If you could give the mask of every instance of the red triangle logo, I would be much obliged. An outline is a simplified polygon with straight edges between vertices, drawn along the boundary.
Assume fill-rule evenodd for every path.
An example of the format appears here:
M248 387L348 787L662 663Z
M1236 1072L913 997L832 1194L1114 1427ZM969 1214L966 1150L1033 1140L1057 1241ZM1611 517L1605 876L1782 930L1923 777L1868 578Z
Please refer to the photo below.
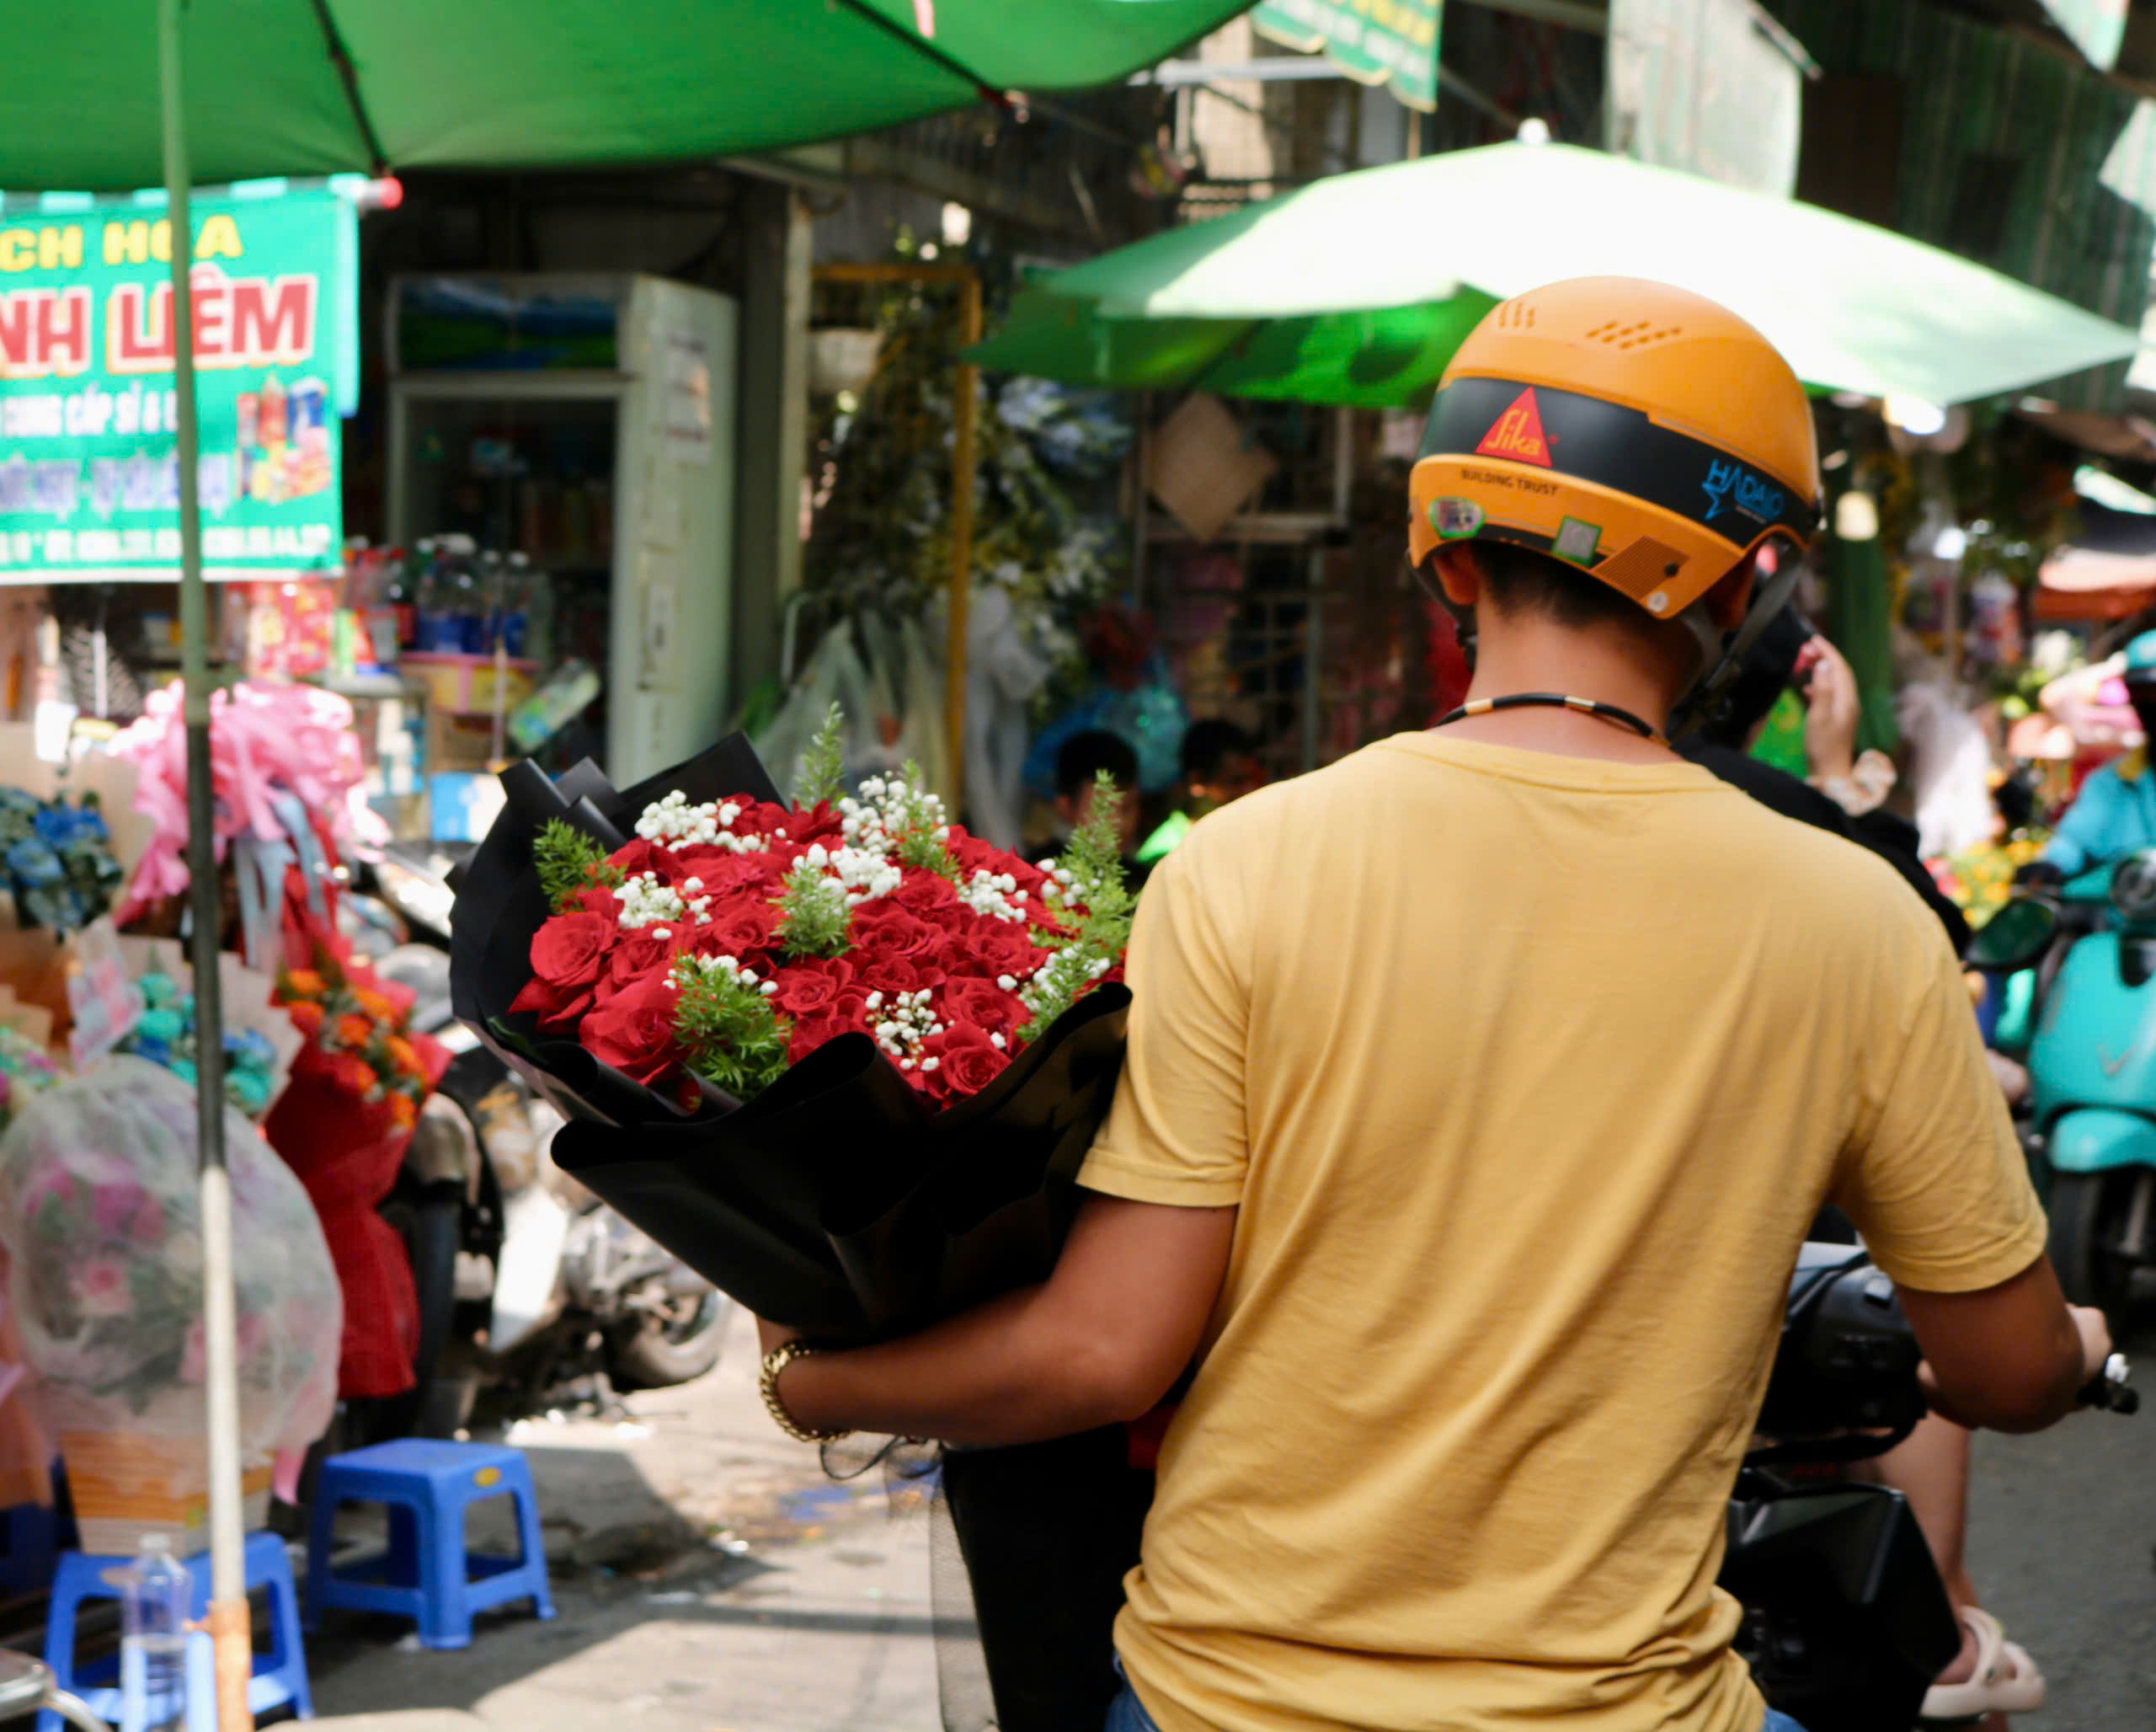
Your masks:
M1534 387L1527 387L1497 420L1476 449L1478 455L1529 462L1544 467L1552 467Z

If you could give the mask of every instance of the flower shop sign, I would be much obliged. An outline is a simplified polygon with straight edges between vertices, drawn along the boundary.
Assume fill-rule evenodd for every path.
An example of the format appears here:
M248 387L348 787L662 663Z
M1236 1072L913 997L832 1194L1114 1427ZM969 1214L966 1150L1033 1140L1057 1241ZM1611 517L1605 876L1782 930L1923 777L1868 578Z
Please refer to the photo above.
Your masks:
M135 201L30 214L0 208L0 582L172 580L178 577L179 493L170 269L173 233L159 207ZM324 190L258 198L200 198L192 203L191 278L201 447L192 484L202 505L205 575L230 580L335 569L341 559L340 419L356 407L356 218L350 203Z
M1370 85L1390 83L1399 101L1410 107L1429 112L1437 107L1438 49L1442 0L1263 0L1251 14L1254 26L1270 40L1306 52L1323 52L1348 75Z

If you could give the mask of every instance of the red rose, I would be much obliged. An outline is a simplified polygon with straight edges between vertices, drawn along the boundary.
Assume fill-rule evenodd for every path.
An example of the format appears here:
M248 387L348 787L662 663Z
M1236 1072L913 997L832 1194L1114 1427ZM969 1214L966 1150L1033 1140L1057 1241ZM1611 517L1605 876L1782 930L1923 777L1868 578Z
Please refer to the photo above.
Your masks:
M638 837L615 853L610 861L627 877L635 877L647 872L654 873L660 883L678 886L690 873L682 856L667 846Z
M976 970L992 981L1001 976L1012 976L1022 981L1031 976L1043 961L1043 953L1033 938L1030 927L1025 922L1006 922L985 917L971 924L959 942L962 952Z
M1038 906L1047 879L1036 865L1010 852L1000 848L954 825L946 843L960 866L962 880L970 883L976 871L985 871L998 876L1008 875L1016 879L1017 889L1026 892L1027 903Z
M775 903L761 894L738 895L723 903L715 902L707 912L707 923L691 927L693 946L699 954L710 956L731 955L745 964L761 957L774 946L780 912Z
M783 869L771 856L759 853L740 853L713 846L687 847L676 858L682 868L684 879L696 877L700 886L692 895L712 896L715 906L720 900L755 889L776 885Z
M788 1063L798 1063L824 1045L844 1034L867 1032L873 1016L866 1008L865 997L858 986L846 988L824 1013L795 1020L789 1044Z
M948 976L946 970L932 961L916 961L905 957L888 954L870 955L857 949L851 958L856 968L857 981L864 992L882 992L888 997L896 993L931 991L943 985Z
M654 972L664 972L669 958L676 948L675 929L670 926L664 928L670 935L663 940L654 935L663 928L656 925L635 928L618 929L619 936L611 950L602 981L616 987L625 987Z
M948 927L953 911L962 908L956 886L940 874L923 869L907 869L900 885L884 900L934 924Z
M952 1025L974 1025L987 1033L1010 1036L1029 1019L1030 1013L1018 996L998 987L993 980L969 976L947 980L936 1003L940 1019Z
M804 848L819 842L831 848L843 844L843 817L829 802L820 802L812 809L794 808L786 826L789 841Z
M595 986L561 987L536 975L526 985L509 1008L512 1013L531 1013L536 1015L542 1029L551 1032L574 1024L591 1008L595 1001Z
M638 1082L649 1083L662 1078L680 1059L674 1033L677 995L661 971L629 986L585 1018L581 1031L581 1044L595 1057Z
M778 989L772 999L775 1009L797 1018L813 1018L830 1013L843 995L855 987L855 970L845 959L807 959L785 965L771 976ZM857 988L854 996L862 996Z
M572 907L603 917L618 930L617 925L620 905L612 890L604 886L595 886L577 893L572 900Z
M855 909L850 925L855 949L879 961L899 960L919 963L938 958L952 945L948 930L930 923L889 898L881 898L862 904Z
M788 806L766 802L744 803L742 811L732 828L738 834L750 834L775 838L776 831L786 830L787 841L798 842L800 839L794 831L795 812Z
M555 916L543 923L531 944L531 962L536 976L558 988L586 987L595 982L608 960L610 951L622 932L617 920L588 911Z
M995 1047L988 1031L969 1023L959 1022L924 1044L921 1064L935 1059L936 1068L926 1075L925 1085L928 1092L950 1101L969 1098L985 1088L1010 1062L1009 1050Z

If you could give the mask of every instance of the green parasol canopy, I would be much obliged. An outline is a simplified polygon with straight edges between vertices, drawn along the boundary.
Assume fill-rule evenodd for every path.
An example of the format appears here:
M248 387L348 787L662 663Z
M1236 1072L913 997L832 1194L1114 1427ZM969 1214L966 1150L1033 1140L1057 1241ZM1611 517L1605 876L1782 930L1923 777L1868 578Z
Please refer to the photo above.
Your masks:
M974 101L985 89L1072 90L1123 79L1245 9L1243 0L625 0L574 6L497 0L195 0L188 8L184 122L194 173L203 181L433 166L528 168L661 160L760 150L895 124ZM67 5L13 7L0 64L0 187L25 190L134 189L162 180L157 36L143 0L71 0Z
M1177 227L1048 277L1020 297L1004 329L972 354L980 366L1131 388L1197 386L1229 394L1370 407L1422 407L1460 338L1495 302L1554 280L1599 274L1657 278L1716 299L1759 327L1815 389L1913 396L1939 405L2009 392L2135 354L2138 334L1956 255L1839 214L1571 146L1508 142L1331 177L1227 216Z

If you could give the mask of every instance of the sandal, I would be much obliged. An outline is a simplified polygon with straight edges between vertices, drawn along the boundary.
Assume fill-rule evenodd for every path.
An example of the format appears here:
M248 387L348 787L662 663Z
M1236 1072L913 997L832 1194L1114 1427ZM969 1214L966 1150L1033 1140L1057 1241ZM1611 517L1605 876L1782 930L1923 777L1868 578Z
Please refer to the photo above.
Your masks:
M1958 1618L1976 1638L1977 1665L1968 1680L1952 1684L1935 1684L1929 1689L1919 1713L1925 1722L1975 1719L1988 1714L2031 1712L2041 1707L2045 1699L2045 1681L2027 1651L2006 1639L1998 1619L1977 1606L1959 1607Z

